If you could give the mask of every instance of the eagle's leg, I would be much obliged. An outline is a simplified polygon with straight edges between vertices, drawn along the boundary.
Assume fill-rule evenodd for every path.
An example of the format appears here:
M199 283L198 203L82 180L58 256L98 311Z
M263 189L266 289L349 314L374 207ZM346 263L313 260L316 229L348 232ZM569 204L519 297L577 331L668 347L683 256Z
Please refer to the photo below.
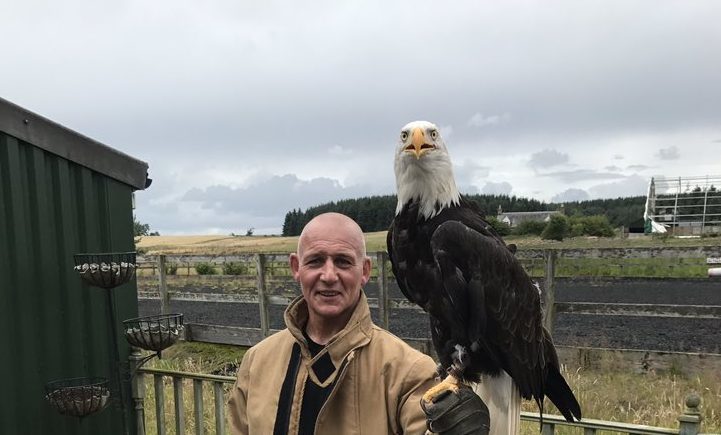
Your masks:
M447 373L447 371L443 366L443 365L439 363L436 367L436 373L435 378L439 381L441 381Z
M433 402L436 398L447 391L450 391L456 393L462 381L464 371L470 361L470 356L464 347L458 344L455 347L456 351L452 354L453 362L451 366L447 368L447 376L443 381L430 389L424 394L423 399L426 402Z
M463 374L466 368L470 362L470 356L466 349L461 344L456 344L455 347L456 351L452 354L453 364L449 367L448 372L455 377L459 379L463 379Z

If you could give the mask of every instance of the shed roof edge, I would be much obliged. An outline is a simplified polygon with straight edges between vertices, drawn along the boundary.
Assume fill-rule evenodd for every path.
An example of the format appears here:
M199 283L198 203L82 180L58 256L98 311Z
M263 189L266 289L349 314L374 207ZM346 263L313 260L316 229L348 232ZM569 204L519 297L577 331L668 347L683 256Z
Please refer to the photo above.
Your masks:
M147 187L147 176L148 164L142 161L70 129L28 110L0 97L0 131L52 153L101 173L131 186L137 190L141 190Z

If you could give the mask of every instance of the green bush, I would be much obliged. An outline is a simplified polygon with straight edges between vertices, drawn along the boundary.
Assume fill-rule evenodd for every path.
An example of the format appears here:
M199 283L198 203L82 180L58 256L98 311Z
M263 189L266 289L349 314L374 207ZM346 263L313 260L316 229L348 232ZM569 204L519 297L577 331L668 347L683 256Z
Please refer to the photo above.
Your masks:
M543 231L540 238L547 240L553 240L562 241L567 234L569 230L569 224L568 219L565 215L557 214L553 214L550 219Z
M166 266L166 274L171 275L176 275L177 273L178 267L178 263L167 263Z
M200 275L215 275L217 272L213 264L205 262L202 262L195 265L195 269L197 274Z
M569 236L572 237L579 237L583 235L584 235L584 227L583 223L575 221L573 218L569 220Z
M520 222L514 229L513 227L512 233L516 235L541 235L543 231L546 226L546 222L528 220Z
M487 216L486 220L496 231L500 236L506 236L511 234L511 227L507 223L500 221L494 216Z
M242 263L231 262L223 263L222 270L223 275L243 275L248 273L248 269L246 265Z
M595 215L591 216L587 216L580 219L584 229L583 232L585 235L602 237L613 237L615 234L614 230L606 216L602 215Z

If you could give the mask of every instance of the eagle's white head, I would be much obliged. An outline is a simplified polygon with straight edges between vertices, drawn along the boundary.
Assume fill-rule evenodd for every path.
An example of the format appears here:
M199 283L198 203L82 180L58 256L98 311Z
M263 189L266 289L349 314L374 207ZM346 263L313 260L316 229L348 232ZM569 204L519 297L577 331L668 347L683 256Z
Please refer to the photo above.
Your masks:
M394 166L396 181L398 201L396 211L396 215L400 213L404 205L410 200L414 199L420 202L419 210L422 216L429 219L436 215L440 210L454 204L459 204L460 195L455 182L452 169L452 164L445 144L436 125L426 121L414 121L406 125L401 129L398 146L396 150Z

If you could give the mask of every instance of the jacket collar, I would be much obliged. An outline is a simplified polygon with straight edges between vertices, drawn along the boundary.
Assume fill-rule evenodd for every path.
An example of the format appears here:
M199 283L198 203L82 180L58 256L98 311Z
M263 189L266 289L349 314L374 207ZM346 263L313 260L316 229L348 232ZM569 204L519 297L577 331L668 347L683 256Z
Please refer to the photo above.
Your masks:
M354 349L367 345L370 341L373 325L365 293L361 291L360 298L346 326L334 336L331 339L324 349L319 352L313 359L308 362L310 378L323 388L333 382L346 361L352 359ZM300 295L287 308L284 315L286 325L289 331L301 347L301 351L307 360L310 356L307 343L302 331L308 321L308 312L307 303ZM335 372L321 382L313 369L313 365L321 359L329 358L335 368Z

